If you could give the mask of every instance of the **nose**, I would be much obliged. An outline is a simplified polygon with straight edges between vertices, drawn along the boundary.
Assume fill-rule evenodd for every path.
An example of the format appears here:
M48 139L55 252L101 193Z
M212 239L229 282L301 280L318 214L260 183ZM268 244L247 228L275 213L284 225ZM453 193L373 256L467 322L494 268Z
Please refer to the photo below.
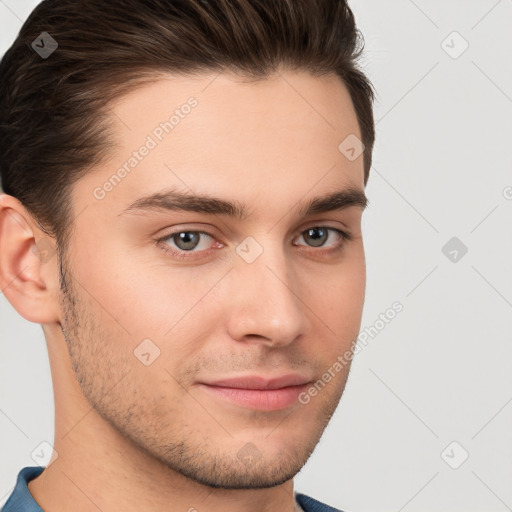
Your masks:
M230 275L231 299L227 313L229 333L233 339L240 341L256 341L271 347L282 347L289 344L308 331L309 323L307 298L301 296L301 282L287 258L284 250L271 250L266 248L256 260L249 264L239 257Z

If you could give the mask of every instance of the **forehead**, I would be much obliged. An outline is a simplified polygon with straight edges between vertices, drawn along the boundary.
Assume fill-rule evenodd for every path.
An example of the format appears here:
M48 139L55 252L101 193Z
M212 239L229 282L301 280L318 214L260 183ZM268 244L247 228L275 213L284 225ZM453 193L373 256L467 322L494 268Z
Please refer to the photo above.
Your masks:
M339 145L349 136L361 138L356 116L347 88L334 74L316 77L304 72L284 71L267 79L248 82L232 75L214 73L191 76L162 75L124 95L110 105L113 137L117 145L109 161L95 169L78 184L75 197L77 210L91 204L116 215L143 194L176 187L197 193L210 194L250 202L256 199L263 205L274 193L279 202L296 201L310 190L314 196L323 191L348 186L363 188L363 155L353 161L348 159L339 151ZM98 187L106 193L100 201L93 196Z

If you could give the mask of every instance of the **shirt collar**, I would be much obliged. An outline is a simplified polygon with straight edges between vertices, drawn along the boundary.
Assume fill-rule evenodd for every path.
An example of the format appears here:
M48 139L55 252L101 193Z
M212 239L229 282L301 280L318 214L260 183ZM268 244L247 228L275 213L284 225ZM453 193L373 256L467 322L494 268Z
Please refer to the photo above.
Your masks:
M30 493L28 486L28 482L41 474L45 467L39 466L29 466L23 468L18 474L16 483L12 493L1 510L1 512L43 512Z

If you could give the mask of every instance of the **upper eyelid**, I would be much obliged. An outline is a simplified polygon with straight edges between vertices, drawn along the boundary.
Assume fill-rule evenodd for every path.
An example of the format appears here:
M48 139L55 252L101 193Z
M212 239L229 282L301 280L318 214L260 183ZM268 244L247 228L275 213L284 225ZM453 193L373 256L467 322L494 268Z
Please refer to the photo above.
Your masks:
M348 232L348 228L344 227L342 228L330 225L325 223L317 222L296 231L297 234L301 234L308 230L316 227L332 229L335 230ZM202 229L193 227L189 228L182 228L176 229L163 236L164 237L172 236L172 235L184 232L188 232L201 233L213 237L217 236Z

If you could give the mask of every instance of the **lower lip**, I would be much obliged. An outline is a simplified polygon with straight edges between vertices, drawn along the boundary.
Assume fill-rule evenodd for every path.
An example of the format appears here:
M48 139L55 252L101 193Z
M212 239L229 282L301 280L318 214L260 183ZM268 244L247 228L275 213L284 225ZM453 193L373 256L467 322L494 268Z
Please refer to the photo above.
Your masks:
M307 390L308 385L292 386L278 389L266 390L260 390L232 388L200 384L200 387L213 394L219 397L243 407L260 410L269 411L275 411L284 409L296 403L300 394Z

